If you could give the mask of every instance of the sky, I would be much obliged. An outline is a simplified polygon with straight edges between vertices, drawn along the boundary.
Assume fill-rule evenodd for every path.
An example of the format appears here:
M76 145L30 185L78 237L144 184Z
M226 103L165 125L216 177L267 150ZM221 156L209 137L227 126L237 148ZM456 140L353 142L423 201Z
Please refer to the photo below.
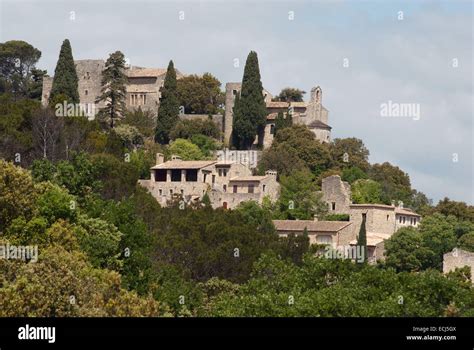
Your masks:
M237 0L187 1L113 1L109 0L57 1L0 0L0 41L24 40L41 50L42 56L37 66L53 74L62 41L67 37L71 42L75 59L105 59L116 50L122 51L132 65L148 67L166 67L171 58L180 71L186 74L212 73L223 83L241 81L246 57L251 49L258 53L263 86L275 95L284 87L295 87L307 91L306 100L312 87L321 85L323 104L329 111L329 123L332 127L332 138L356 137L362 139L369 150L371 163L391 162L409 174L413 188L423 192L436 203L444 197L474 204L473 119L473 2L469 0L381 1L305 1L301 0L251 1ZM399 116L393 108L387 117L380 110L384 106L413 106L405 116Z

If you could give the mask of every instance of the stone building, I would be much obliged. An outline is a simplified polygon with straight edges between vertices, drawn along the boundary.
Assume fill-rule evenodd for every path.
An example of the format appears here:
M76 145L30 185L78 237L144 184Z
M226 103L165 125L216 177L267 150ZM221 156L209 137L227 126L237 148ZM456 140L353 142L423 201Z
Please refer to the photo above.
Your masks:
M324 221L302 220L273 220L273 223L277 232L281 236L287 236L292 233L296 235L304 234L303 233L306 227L310 243L311 244L325 244L330 245L334 248L339 246L348 245L352 238L351 235L352 232L351 227L352 223L341 221Z
M133 66L129 66L124 70L128 80L126 87L126 107L129 109L135 109L139 107L143 110L150 110L156 112L159 104L160 92L160 88L163 86L166 73L166 68L146 68ZM78 78L78 88L80 99L80 103L86 112L93 106L96 114L99 109L104 107L104 102L95 104L96 99L101 93L101 88L102 72L105 67L105 60L75 60L76 70ZM52 85L53 77L45 77L43 80L43 85L42 104L47 106ZM176 69L177 79L184 76Z
M469 252L458 248L454 248L452 252L449 252L443 255L443 273L447 273L456 269L457 268L461 268L465 266L470 267L471 276L471 280L474 285L474 252Z
M289 112L292 116L294 124L304 124L313 132L318 140L322 142L329 142L331 128L328 124L328 111L322 104L322 91L319 86L312 89L309 102L278 102L272 101L273 96L265 89L262 91L268 112L266 125L264 129L263 135L259 135L258 140L255 141L255 145L260 144L265 148L269 148L273 140L274 134L275 120L279 112L283 112L285 114ZM234 103L236 95L241 92L241 83L234 83L226 83L224 127L224 142L230 144L231 142Z
M147 189L157 200L160 204L166 206L168 202L174 198L181 198L187 202L200 200L207 192L213 208L222 207L226 209L233 209L242 202L251 200L261 203L266 196L273 202L279 197L280 186L276 180L277 174L273 171L267 171L264 176L252 176L251 170L243 164L231 162L214 160L200 161L184 161L174 155L171 160L165 162L163 154L157 154L156 165L151 168L151 175L149 180L139 180L139 184Z
M363 217L366 216L367 247L368 246L369 259L382 259L384 250L384 240L390 238L392 234L402 227L417 227L421 219L420 215L407 208L403 208L403 203L399 201L398 206L381 204L353 204L351 200L351 189L350 184L341 180L340 176L333 175L322 179L322 191L323 199L328 205L329 214L348 214L350 222L352 223L352 236L351 245L356 243Z

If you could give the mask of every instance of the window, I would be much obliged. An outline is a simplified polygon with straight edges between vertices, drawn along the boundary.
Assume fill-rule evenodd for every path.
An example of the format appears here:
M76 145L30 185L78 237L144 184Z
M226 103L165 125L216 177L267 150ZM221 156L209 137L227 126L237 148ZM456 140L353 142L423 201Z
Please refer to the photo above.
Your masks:
M332 236L328 235L318 235L317 238L317 243L322 244L332 244Z
M222 169L219 169L218 172L218 174L221 178L222 174Z
M144 94L143 97L143 105L146 105L146 94Z
M237 193L238 187L237 185L233 185L233 193Z
M272 124L270 126L270 134L272 134L273 135L275 131L275 126L276 125Z
M223 185L223 192L226 192L227 190L227 185Z
M85 93L86 97L88 94L88 90L86 88Z
M163 190L161 189L159 189L159 195L162 196Z
M183 194L184 196L184 190L182 188L180 191L182 196Z
M402 218L403 217L399 216L399 223L402 223Z
M266 186L267 185L263 185L262 187L262 191L265 192Z
M389 215L387 215L386 218L387 222L389 219Z
M254 193L254 184L249 184L248 187L248 193Z
M223 172L225 178L227 175L227 169L224 169Z
M414 218L414 220L413 224L416 225L417 223L417 218Z
M212 178L212 184L216 183L215 182L215 179L216 177L213 173Z
M167 171L164 169L159 169L155 170L155 181L158 182L166 182L167 178Z
M233 89L235 90L232 90L233 95L236 96L237 94L237 90Z
M336 203L334 202L332 202L332 210L335 211L336 209Z
M404 216L403 216L403 223L404 225L406 221L406 217Z
M169 191L170 195L173 195L173 190L171 188Z
M203 182L205 183L207 178L207 174L205 172L203 175Z
M187 169L186 172L186 182L197 182L198 174L198 170L196 169Z
M174 182L180 182L181 180L181 170L179 169L172 169L171 172L171 181Z

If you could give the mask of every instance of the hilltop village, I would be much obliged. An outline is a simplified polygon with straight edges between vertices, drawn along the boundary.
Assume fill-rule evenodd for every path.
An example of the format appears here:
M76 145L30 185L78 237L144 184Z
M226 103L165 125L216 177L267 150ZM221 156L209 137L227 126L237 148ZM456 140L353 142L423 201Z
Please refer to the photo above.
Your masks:
M348 116L333 115L334 106L323 105L324 91L331 91L317 80L307 92L300 87L290 87L282 80L280 91L268 91L259 67L272 62L259 62L257 52L249 52L238 81L222 82L210 72L188 72L179 65L179 57L160 68L130 65L120 50L100 59L74 60L72 44L67 39L62 43L54 73L36 67L42 52L25 41L16 40L0 43L0 290L0 316L276 316L381 316L462 316L474 314L472 277L474 246L474 206L444 198L435 204L423 193L412 187L410 176L391 161L370 163L368 147L357 137L339 138L330 123Z

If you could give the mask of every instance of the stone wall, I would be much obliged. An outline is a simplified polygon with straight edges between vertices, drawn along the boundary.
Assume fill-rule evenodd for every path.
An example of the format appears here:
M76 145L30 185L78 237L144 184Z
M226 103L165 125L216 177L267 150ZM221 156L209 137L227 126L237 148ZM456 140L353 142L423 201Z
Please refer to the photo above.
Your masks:
M454 248L452 252L444 254L443 259L443 273L447 273L456 269L457 268L461 268L465 266L469 266L471 273L471 280L474 285L474 252L469 252L458 248Z
M351 191L349 183L342 181L339 175L334 175L324 178L322 181L322 187L323 199L328 205L329 210L329 214L350 214L351 195ZM333 204L336 207L333 210Z

